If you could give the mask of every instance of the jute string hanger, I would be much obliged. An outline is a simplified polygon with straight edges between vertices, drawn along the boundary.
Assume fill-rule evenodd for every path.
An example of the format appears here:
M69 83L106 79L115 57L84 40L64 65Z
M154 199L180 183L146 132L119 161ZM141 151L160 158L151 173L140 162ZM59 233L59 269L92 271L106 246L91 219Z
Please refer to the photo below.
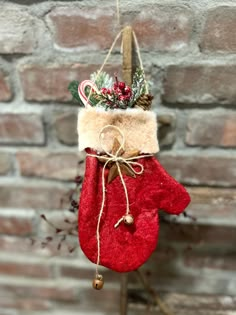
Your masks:
M120 28L121 29L116 36L100 68L97 73L95 80L96 82L96 80L99 75L103 70L108 61L117 42L120 38L122 36L121 48L121 52L123 55L123 80L129 85L133 84L132 83L132 43L134 42L135 49L137 54L139 66L139 67L144 73L144 69L140 51L140 49L137 37L134 30L133 30L131 26L127 26L123 28L121 27L120 8L120 0L116 0L116 6L117 10L116 14L117 18L117 22L118 28ZM145 79L145 89L147 94L149 94L147 81ZM124 46L126 43L126 48L124 51ZM126 54L127 50L129 50L130 51ZM127 49L127 45L128 43L129 47ZM89 99L90 97L92 95L89 95Z

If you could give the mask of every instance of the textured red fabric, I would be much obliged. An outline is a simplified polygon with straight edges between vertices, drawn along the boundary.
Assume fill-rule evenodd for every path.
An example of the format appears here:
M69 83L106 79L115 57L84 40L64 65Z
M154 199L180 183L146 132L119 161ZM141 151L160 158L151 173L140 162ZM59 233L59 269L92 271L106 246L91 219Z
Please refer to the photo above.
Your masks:
M156 248L159 230L158 215L158 209L162 209L171 214L179 214L186 208L190 201L189 195L183 186L181 185L168 174L154 157L146 157L138 160L144 167L144 173L134 178L124 175L124 179L127 187L130 204L130 212L134 218L134 224L130 226L125 225L123 221L117 229L113 227L121 217L125 214L126 208L126 203L124 191L120 178L118 177L112 182L106 185L106 200L100 227L100 245L101 249L100 264L113 270L120 272L126 272L135 270L141 266L149 257ZM102 201L102 172L103 164L98 161L95 157L87 156L86 161L86 170L80 199L79 212L79 238L81 247L86 256L95 264L97 261L97 244L96 233L98 218ZM89 149L87 152L95 154L97 153ZM105 173L107 180L108 168Z

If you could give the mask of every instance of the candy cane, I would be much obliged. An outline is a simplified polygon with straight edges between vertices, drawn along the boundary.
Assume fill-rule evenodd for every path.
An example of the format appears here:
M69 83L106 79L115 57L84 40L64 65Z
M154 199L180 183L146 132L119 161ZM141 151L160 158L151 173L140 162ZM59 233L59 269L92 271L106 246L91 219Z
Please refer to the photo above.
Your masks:
M91 87L91 89L92 89L96 92L98 92L98 89L96 85L93 81L89 80L85 80L81 82L78 87L78 93L80 97L80 98L82 101L86 108L90 106L89 100L85 93L85 90L87 86Z

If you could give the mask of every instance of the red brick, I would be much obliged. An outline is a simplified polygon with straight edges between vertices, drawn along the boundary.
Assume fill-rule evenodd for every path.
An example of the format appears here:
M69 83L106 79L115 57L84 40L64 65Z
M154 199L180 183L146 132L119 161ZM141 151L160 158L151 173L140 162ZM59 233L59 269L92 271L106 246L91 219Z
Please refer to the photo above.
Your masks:
M40 65L26 65L20 68L20 72L21 80L24 93L24 96L27 101L34 101L41 102L50 101L65 102L72 101L72 97L70 93L67 88L70 82L74 80L82 81L90 78L90 74L99 69L100 65L73 64L75 65L57 65L48 65L44 66ZM108 66L104 69L112 75L117 71L117 66Z
M175 140L176 118L174 114L170 113L161 113L163 114L158 114L157 118L158 126L158 140L161 147L172 145L175 141Z
M220 6L208 12L206 22L203 31L201 40L200 45L201 50L205 52L212 51L234 53L236 52L236 39L234 31L236 27L236 8L228 6Z
M54 117L54 124L56 132L56 135L59 141L64 144L69 145L75 145L78 143L77 126L77 112L64 112L62 113L57 113Z
M23 298L27 297L30 298L36 298L43 299L56 300L66 302L75 302L78 298L76 292L75 287L68 285L65 283L61 284L60 286L53 284L48 285L47 283L43 284L35 283L35 279L32 279L32 281L28 281L24 284L14 283L1 283L1 290L5 290L7 292Z
M39 299L35 298L31 298L23 297L25 298L15 296L13 297L4 296L4 299L0 299L0 303L1 315L2 313L2 309L6 310L6 315L17 314L14 312L15 313L8 312L10 308L11 309L21 310L28 311L35 311L39 310L44 311L48 310L52 308L52 303L46 300Z
M33 17L26 12L23 8L21 9L10 7L5 6L1 8L0 17L0 53L4 54L8 54L21 53L19 54L31 53L34 49L35 43L36 41L34 29L34 21Z
M159 8L155 4L155 6L142 7L142 9L138 15L135 11L135 15L130 14L129 19L127 22L132 24L133 27L136 34L141 47L141 49L147 50L170 51L177 51L181 50L185 48L189 45L192 28L192 22L193 18L191 12L188 10L180 7L178 8Z
M10 254L15 253L13 254L18 254L37 255L49 256L51 253L47 248L47 250L43 249L39 249L39 247L34 246L33 247L32 242L29 238L25 238L13 236L0 235L0 248L1 252L5 252Z
M8 173L11 169L11 156L8 154L4 153L0 153L0 175L3 175Z
M226 186L228 187L236 185L236 160L234 156L230 155L221 156L203 153L199 153L192 155L183 154L183 153L174 152L172 153L164 153L160 154L160 160L162 164L169 173L179 181L186 184L199 184L219 186Z
M10 86L8 80L2 72L0 70L0 101L2 101L2 102L11 100L12 96L12 94Z
M55 42L57 46L67 48L75 48L77 47L81 49L92 50L105 49L109 48L113 41L114 31L113 33L114 25L114 11L110 9L95 8L88 8L84 9L61 7L53 10L48 14L49 24L51 27Z
M218 222L218 224L223 224L223 222L228 222L226 223L234 222L236 217L235 209L236 207L236 195L234 187L230 189L228 188L223 189L221 188L199 187L188 187L187 189L191 196L191 202L187 210L188 214L195 216L199 220L206 222Z
M186 143L189 145L212 146L231 147L236 146L236 112L221 112L217 113L211 112L199 112L191 115L188 120L188 129L186 135Z
M0 274L6 275L17 276L33 277L40 278L47 278L51 276L51 270L50 266L37 263L28 263L26 257L26 261L17 262L5 261L0 261Z
M7 235L0 235L0 248L1 252L9 254L20 255L24 254L27 260L28 255L35 257L40 257L39 262L42 258L44 259L54 256L63 256L70 259L75 256L67 252L66 248L62 248L59 252L57 248L58 243L58 239L56 239L46 247L42 247L41 243L44 238L49 235L44 232L42 235L33 237L34 238L28 237L23 238L22 236L19 237Z
M236 270L236 253L234 252L231 253L229 252L224 253L223 255L219 253L215 253L207 252L209 253L189 251L185 253L184 260L185 265L188 267L199 269L205 268L214 269L218 269L223 271Z
M229 310L234 310L236 306L236 298L233 296L222 295L210 294L191 294L187 293L187 294L172 292L165 292L160 295L163 302L172 310L174 310L174 314L180 315L184 314L185 315L189 314L194 315L228 315L232 314ZM146 309L146 304L143 308L139 314L138 311L140 311L141 305L136 303L136 308L133 303L132 307L138 314L143 315ZM156 308L154 311L147 314L154 315L160 314Z
M26 214L22 214L18 212L18 214L8 213L4 212L0 213L0 233L2 234L15 235L22 235L20 236L32 234L33 230L34 230L33 223L34 216L33 213Z
M74 180L77 174L77 169L78 161L83 162L82 155L71 153L57 153L34 151L34 153L22 152L17 153L17 159L19 163L20 170L21 176L32 176L44 178L63 180L70 181ZM82 164L80 164L79 168L80 172L79 176L84 174L84 168Z
M18 185L11 184L7 185L0 184L0 192L1 208L13 208L36 209L41 209L45 210L50 209L60 209L62 206L60 201L63 196L68 192L69 188L67 187L61 188L50 186L44 186L36 185L26 186L22 184Z
M45 137L42 119L39 115L33 114L0 114L0 143L7 144L21 144L23 145L28 144L32 144L43 145L45 141Z
M31 243L28 239L27 241L21 237L9 236L4 235L0 235L0 248L2 252L8 252L13 253L20 252L22 253L29 252L32 246L31 247Z
M225 65L211 66L193 65L191 66L171 66L167 68L163 94L163 101L168 103L191 104L218 104L235 105L236 101L236 92L235 88L236 82L236 65L231 65L223 66Z
M223 226L206 224L202 225L196 223L194 224L179 224L181 223L163 224L163 222L160 231L160 242L183 242L189 244L193 243L201 245L208 244L212 244L220 246L229 246L235 245L236 233L236 226Z

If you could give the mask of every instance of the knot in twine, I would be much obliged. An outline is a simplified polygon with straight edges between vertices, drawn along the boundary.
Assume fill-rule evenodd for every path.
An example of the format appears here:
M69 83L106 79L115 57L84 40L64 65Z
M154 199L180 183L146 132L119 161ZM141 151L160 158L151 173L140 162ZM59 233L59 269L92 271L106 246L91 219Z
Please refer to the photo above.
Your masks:
M106 161L103 167L102 172L102 201L100 210L98 218L96 233L97 243L97 254L96 273L96 277L99 276L98 269L100 262L100 225L105 203L106 196L105 177L105 170L107 166L110 162L116 163L117 168L118 172L124 191L126 199L126 211L125 215L120 218L114 226L116 229L124 219L126 215L130 215L130 209L128 193L125 181L124 180L120 166L120 163L124 163L135 175L140 175L144 172L144 168L142 164L137 162L132 161L141 158L153 156L150 154L139 155L127 158L119 155L124 146L125 142L125 138L124 134L121 129L113 125L106 125L100 130L99 136L100 146L107 156L103 156L94 154L86 154L89 156L98 158L102 158ZM117 131L120 135L122 140L120 145L117 150L114 154L112 152L108 152L103 144L104 131L108 129L112 129ZM139 168L139 170L135 170L135 166Z

